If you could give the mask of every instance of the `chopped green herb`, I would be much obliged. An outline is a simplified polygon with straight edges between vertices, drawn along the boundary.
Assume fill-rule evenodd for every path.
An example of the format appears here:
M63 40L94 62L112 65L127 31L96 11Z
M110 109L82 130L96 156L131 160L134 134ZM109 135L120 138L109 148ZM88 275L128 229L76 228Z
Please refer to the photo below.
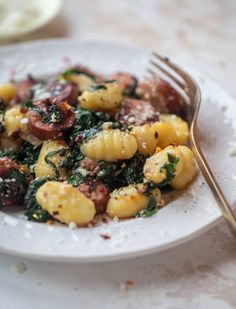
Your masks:
M3 206L3 199L4 197L8 197L12 199L13 200L19 200L19 197L23 197L26 191L27 185L27 181L25 175L22 173L17 169L13 168L10 173L7 179L1 179L0 184L0 208L4 207Z
M145 156L141 155L137 153L137 154L130 159L125 161L124 160L123 166L124 164L123 170L121 174L121 177L126 181L127 185L129 184L142 183L144 178L143 170L143 166L145 162Z
M41 117L43 122L46 123L59 123L63 120L63 116L60 109L59 109L58 105L54 104L51 104L47 105L46 110L42 110L39 106L33 104L32 101L28 101L24 103L24 105L25 107L38 113Z
M55 178L58 179L60 176L58 168L56 164L52 162L49 158L51 158L58 154L60 154L58 153L62 150L60 149L61 150L52 151L50 152L46 155L44 161L45 159L45 161L51 168L55 174Z
M41 150L41 146L36 147L29 143L25 141L21 146L18 152L17 153L16 159L15 159L17 163L26 165L30 168L31 172L33 172L35 164L38 158L40 150Z
M43 111L41 110L40 114L44 123L59 123L63 120L63 116L59 108L56 104L51 104L47 109L47 111Z
M85 177L80 173L79 172L75 174L68 177L67 179L67 183L68 183L75 187L79 186L84 180Z
M14 161L18 160L17 159L17 152L12 149L6 149L8 150L4 150L0 151L0 158L7 157L13 160Z
M94 74L91 73L90 75L88 72L84 71L81 69L67 69L69 70L65 70L62 74L61 73L62 77L67 78L69 75L76 74L78 75L81 74L87 75L88 77L93 78L95 77Z
M88 90L88 91L93 92L100 90L107 90L107 87L105 85L101 84L97 84L95 85L91 85L89 89Z
M96 126L98 127L93 127L87 130L81 132L80 134L82 138L83 142L87 141L95 136L95 135L103 130L102 127L103 126Z
M123 170L121 167L121 163L111 163L104 161L100 161L98 162L99 170L96 177L106 185L111 191L115 189L124 185L125 185L125 182L123 178L121 177L120 176Z
M156 199L152 194L149 199L148 203L145 209L143 209L135 216L138 217L149 217L154 215L157 211L157 203Z
M53 220L52 216L38 204L38 203L35 196L38 189L45 183L51 179L48 178L38 178L33 181L30 184L26 193L24 200L24 205L26 209L26 210L25 214L28 220L32 221L41 222L45 222L49 220Z
M63 160L60 160L58 164L58 167L62 168L66 168L67 170L76 169L78 166L78 162L82 160L83 158L83 156L80 151L80 145L75 144L70 148L64 148L65 153L66 151L66 156L64 156Z
M111 129L118 129L122 131L130 131L133 129L131 128L126 125L119 122L112 122L111 125Z
M176 168L178 161L179 163L179 158L169 153L168 154L168 161L161 167L160 171L163 172L165 169L166 171L166 179L164 180L159 184L157 185L160 187L165 186L173 180L175 176Z
M73 129L70 131L69 135L72 140L76 137L81 134L82 131L87 131L83 133L81 137L90 135L95 131L91 131L89 134L87 133L95 127L100 127L103 123L108 121L110 120L110 116L106 113L100 112L92 112L88 110L80 108L81 109L79 109L75 111L76 119Z

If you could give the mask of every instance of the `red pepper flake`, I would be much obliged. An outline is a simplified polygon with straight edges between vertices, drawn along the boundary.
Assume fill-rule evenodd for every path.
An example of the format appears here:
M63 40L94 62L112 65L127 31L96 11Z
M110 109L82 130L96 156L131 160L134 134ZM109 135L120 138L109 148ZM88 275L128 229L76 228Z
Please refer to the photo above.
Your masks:
M107 234L100 234L101 237L105 240L107 240L111 238L112 237Z
M50 220L46 221L46 224L51 225L55 224L54 223L54 221Z
M54 211L53 210L52 215L56 216L59 215L59 211Z
M103 218L101 219L103 223L107 223L108 221L109 220L105 217L101 217Z
M48 192L44 192L43 195L46 199L48 196Z
M82 140L82 136L81 135L77 135L75 138L75 142L76 142L80 143Z
M20 109L20 113L25 114L27 113L28 109L25 107L21 107Z

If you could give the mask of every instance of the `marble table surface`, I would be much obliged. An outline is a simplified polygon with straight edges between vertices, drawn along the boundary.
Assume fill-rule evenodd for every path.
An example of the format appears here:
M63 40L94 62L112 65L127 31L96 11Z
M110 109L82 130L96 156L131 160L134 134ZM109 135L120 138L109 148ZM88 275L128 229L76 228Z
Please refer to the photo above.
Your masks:
M182 308L200 308L231 309L236 307L236 240L232 237L223 221L218 226L200 237L165 252L127 261L93 264L68 264L37 262L4 255L0 255L0 296L2 309L60 308L165 308L173 309ZM230 0L155 0L90 0L66 0L61 14L46 27L23 39L25 40L58 37L73 37L79 40L85 39L117 41L155 49L175 59L194 65L220 84L236 98L236 57L236 0Z

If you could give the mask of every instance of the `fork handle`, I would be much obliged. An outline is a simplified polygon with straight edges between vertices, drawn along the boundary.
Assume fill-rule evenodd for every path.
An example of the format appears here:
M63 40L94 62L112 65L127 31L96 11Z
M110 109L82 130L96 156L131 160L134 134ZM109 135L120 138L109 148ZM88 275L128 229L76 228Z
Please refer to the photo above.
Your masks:
M202 173L212 192L224 217L232 233L236 236L236 217L229 204L216 179L211 170L196 140L195 131L194 133L192 129L191 131L190 138L191 147L194 154L196 160Z

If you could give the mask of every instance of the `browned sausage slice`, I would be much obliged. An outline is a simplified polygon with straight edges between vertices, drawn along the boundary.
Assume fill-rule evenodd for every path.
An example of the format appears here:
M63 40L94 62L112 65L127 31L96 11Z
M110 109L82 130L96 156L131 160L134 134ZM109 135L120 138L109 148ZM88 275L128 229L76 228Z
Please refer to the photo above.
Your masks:
M83 194L94 202L97 214L106 212L106 208L109 198L109 192L106 186L101 182L97 180L91 179L89 179L82 183L78 186L78 190L83 193Z
M77 103L78 91L77 86L73 82L64 80L59 80L61 81L53 81L35 90L34 93L33 100L38 100L48 98L55 98L57 102L66 101L71 105L73 105Z
M12 160L6 157L2 157L4 158L0 158L0 208L2 207L21 205L23 202L24 195L26 191L26 183L27 185L26 179L24 175L20 170L20 168L17 163L16 163ZM13 173L14 169L18 174L17 178L13 178ZM19 180L19 176L21 176L20 178Z
M90 175L90 176L94 176L98 173L99 169L99 167L97 163L92 159L85 157L84 159L80 161L80 167L88 171Z
M2 178L4 179L8 177L12 169L19 169L19 168L18 164L9 158L7 157L2 157L4 158L0 158L0 178Z
M158 108L161 113L171 113L176 114L181 116L184 111L184 101L178 93L168 82L158 78L156 78L148 81L139 83L136 90L136 95L142 99L150 101L154 105Z
M134 94L137 86L137 79L133 76L130 74L122 72L118 72L113 74L108 77L112 80L116 80L120 87L122 88L123 92L124 95L128 95L129 96Z
M115 119L120 122L127 125L142 125L147 123L151 123L159 121L159 114L158 109L154 106L148 101L145 101L133 99L125 99L120 106L120 107L115 115Z
M31 88L38 82L33 77L29 75L27 79L17 82L14 83L14 87L15 85L17 95L15 99L12 100L16 103L19 102L23 102L27 101L31 99Z
M64 131L72 127L75 121L75 115L71 108L71 106L65 102L56 103L53 99L45 99L34 102L34 106L28 112L28 116L29 120L28 123L28 127L31 133L35 136L42 140L53 139L58 138L62 136Z

